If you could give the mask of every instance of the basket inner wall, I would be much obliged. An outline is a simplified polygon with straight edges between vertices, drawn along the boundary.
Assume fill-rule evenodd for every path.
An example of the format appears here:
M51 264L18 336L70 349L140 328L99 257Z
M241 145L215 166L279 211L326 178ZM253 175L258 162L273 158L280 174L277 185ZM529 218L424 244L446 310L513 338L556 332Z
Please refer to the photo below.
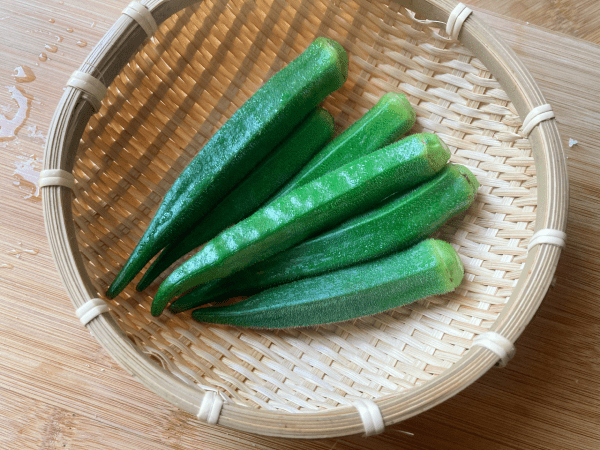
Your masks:
M112 314L135 345L174 375L201 388L219 390L229 400L246 406L292 412L315 410L350 404L355 397L376 398L396 394L429 381L454 364L470 347L475 336L488 330L510 297L525 261L527 242L533 233L537 198L535 168L529 141L519 134L521 122L506 93L481 62L458 42L448 40L435 24L416 19L413 13L393 2L248 1L234 0L227 2L203 2L168 19L123 70L110 87L99 113L91 118L81 143L74 172L76 184L73 208L80 249L99 294L103 294L145 230L166 191L187 164L224 121L276 71L304 50L317 35L338 39L351 57L348 83L325 101L324 106L334 116L339 132L349 126L375 104L386 91L404 92L417 111L418 120L412 132L435 132L452 148L452 162L469 166L481 184L476 201L466 213L447 224L437 235L457 248L465 265L466 279L454 293L430 298L374 316L332 325L276 331L247 329L195 323L189 313L151 317L149 309L158 281L144 293L134 291L139 277L116 299L110 302Z

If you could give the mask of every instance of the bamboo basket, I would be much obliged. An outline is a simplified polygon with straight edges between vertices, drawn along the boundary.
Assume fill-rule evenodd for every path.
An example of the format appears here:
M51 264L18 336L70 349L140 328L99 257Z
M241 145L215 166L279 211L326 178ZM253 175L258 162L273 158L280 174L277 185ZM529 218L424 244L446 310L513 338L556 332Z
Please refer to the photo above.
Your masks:
M328 36L342 43L350 57L349 81L323 103L343 130L368 110L387 91L405 92L419 116L412 132L435 132L452 148L452 162L468 165L481 184L475 204L464 214L446 225L438 235L458 249L465 265L465 280L457 291L361 319L331 325L274 331L199 324L189 314L150 316L149 306L157 284L146 293L136 293L133 283L87 326L106 350L145 386L185 411L198 415L204 399L224 399L217 424L258 434L296 438L322 438L362 433L366 430L360 398L377 407L385 426L397 423L437 405L471 384L498 362L498 354L474 343L474 338L492 330L514 343L532 318L551 283L561 247L545 243L526 249L536 229L565 230L568 195L566 166L555 120L543 121L526 137L521 120L534 108L546 103L536 84L513 52L472 13L465 21L457 40L447 35L444 27L457 3L452 0L290 0L172 1L151 0L142 2L159 25L157 30L145 14L124 13L79 68L101 82L83 91L76 80L67 87L50 126L44 163L43 198L45 222L55 261L75 308L101 297L135 245L170 185L213 133L266 79L305 49L316 36ZM69 172L74 175L74 187L69 189Z

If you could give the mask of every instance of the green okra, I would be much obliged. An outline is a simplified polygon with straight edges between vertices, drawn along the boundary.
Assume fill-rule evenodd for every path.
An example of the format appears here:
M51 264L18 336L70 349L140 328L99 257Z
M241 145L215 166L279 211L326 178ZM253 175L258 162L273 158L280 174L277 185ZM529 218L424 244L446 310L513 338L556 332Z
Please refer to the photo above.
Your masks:
M196 321L248 327L271 328L301 327L338 322L378 313L430 296L443 294L454 290L461 282L464 275L464 269L458 253L450 244L439 240L429 239L403 251L372 261L333 272L288 283L263 291L252 297L229 306L200 308L193 311L192 316Z
M181 257L211 239L227 227L243 219L260 207L274 192L300 170L307 161L331 139L334 129L333 116L322 108L317 108L275 150L211 211L180 239L167 245L148 269L137 286L137 290L143 290L153 282L160 274Z
M313 180L354 160L392 143L411 129L416 119L416 113L405 96L399 93L386 93L380 99L370 110L332 141L316 155L311 159L309 163L269 200L270 202Z
M408 192L395 195L364 214L352 218L331 230L299 244L227 277L207 283L175 300L168 308L173 312L180 312L212 302L220 302L233 297L254 295L267 288L332 271L371 260L411 246L433 234L450 218L466 210L474 201L479 184L476 178L465 166L450 164L433 178Z
M171 299L202 283L227 276L252 264L289 248L322 230L332 227L354 215L359 214L393 193L409 189L431 178L445 166L451 155L447 147L436 135L429 135L428 140L422 134L418 137L397 142L347 164L283 196L237 224L229 228L207 243L201 250L175 270L160 286L152 304L151 313L158 316Z
M301 54L269 80L227 120L186 168L166 194L158 210L130 257L107 291L106 296L113 299L159 251L189 230L238 183L290 132L319 104L332 92L340 88L347 78L348 57L341 45L330 39L319 37Z

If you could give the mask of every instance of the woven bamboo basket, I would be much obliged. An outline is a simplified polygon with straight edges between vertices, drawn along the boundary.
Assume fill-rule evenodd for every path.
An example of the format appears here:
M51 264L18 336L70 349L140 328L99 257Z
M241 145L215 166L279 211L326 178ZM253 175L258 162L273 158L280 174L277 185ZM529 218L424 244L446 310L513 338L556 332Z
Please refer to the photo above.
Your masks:
M435 132L452 148L452 162L468 165L481 184L476 201L466 213L448 223L437 236L451 243L461 254L467 275L457 291L357 320L323 326L281 330L256 330L196 323L189 314L150 316L149 306L157 285L146 293L136 293L133 282L115 301L95 301L88 327L105 349L143 384L178 407L212 423L259 434L297 438L318 438L375 432L427 410L461 391L511 352L491 345L477 345L477 337L495 335L513 344L532 318L550 285L561 249L551 238L527 250L535 231L545 229L565 231L568 196L567 168L554 119L523 127L523 118L545 102L534 80L509 48L473 14L456 19L457 3L452 0L249 0L212 1L150 0L129 6L69 82L50 126L42 179L45 222L54 257L68 294L77 309L102 295L134 247L170 185L207 140L266 79L305 49L316 36L329 36L342 44L351 58L348 82L323 103L343 130L373 106L385 91L404 92L419 116L412 132Z

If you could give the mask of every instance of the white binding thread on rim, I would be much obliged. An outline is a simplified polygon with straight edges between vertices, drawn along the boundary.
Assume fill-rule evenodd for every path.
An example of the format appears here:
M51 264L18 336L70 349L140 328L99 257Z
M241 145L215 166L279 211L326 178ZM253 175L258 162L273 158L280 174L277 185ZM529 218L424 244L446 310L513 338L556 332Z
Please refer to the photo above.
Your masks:
M365 431L365 436L370 436L383 433L385 426L381 412L379 408L374 401L367 399L355 399L352 404L359 412Z
M501 359L498 363L498 367L505 367L515 354L516 350L512 342L497 332L489 331L477 336L473 341L472 347L478 346L486 348L496 354Z
M158 27L156 22L149 9L144 5L137 1L132 1L121 13L128 16L138 23L143 29L148 37L152 35L157 31Z
M77 317L78 317L83 325L86 325L92 320L101 314L109 312L109 308L106 302L99 298L94 298L89 300L78 308L77 307L76 313Z
M539 244L548 244L558 246L562 248L566 247L566 233L558 230L552 229L541 229L534 233L528 245L527 249L530 250L535 246Z
M67 86L81 90L88 94L85 98L89 100L96 113L100 108L102 99L103 99L107 91L107 87L98 79L86 73L79 71L75 71L68 80Z
M461 29L465 20L473 11L462 3L458 3L452 11L446 24L446 32L449 37L453 40L457 40Z
M536 126L543 121L548 120L555 117L552 107L548 104L544 104L533 108L525 118L523 122L523 133L524 137L527 137L533 129Z
M51 169L47 170L41 170L38 185L41 188L49 186L63 186L73 190L74 184L74 179L73 175L69 172L61 169Z
M198 420L204 421L209 424L217 424L224 402L218 393L214 391L207 391L204 396L201 403L197 416Z

